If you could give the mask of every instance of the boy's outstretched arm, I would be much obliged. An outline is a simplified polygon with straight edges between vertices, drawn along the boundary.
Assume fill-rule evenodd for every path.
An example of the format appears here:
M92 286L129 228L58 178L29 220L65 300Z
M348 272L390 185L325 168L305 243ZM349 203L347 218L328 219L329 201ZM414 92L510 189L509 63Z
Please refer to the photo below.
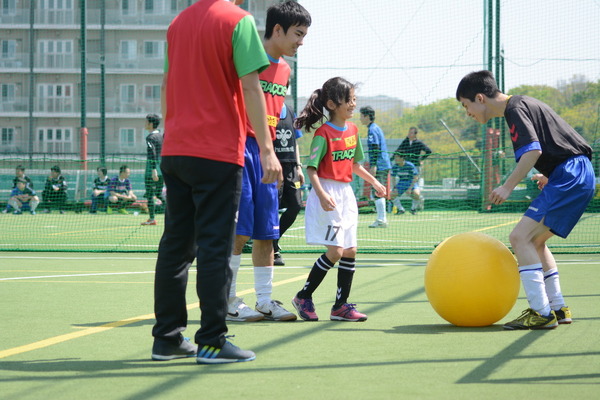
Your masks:
M524 179L535 164L542 153L540 150L532 150L522 155L513 171L503 184L492 191L489 197L490 202L493 204L500 205L508 198L516 186Z

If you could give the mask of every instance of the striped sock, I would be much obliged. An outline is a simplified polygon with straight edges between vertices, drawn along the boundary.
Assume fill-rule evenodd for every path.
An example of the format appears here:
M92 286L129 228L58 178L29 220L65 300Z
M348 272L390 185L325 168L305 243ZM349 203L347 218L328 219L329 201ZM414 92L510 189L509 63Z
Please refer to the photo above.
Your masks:
M566 305L562 294L559 279L559 274L557 268L553 268L549 270L544 272L544 278L545 288L548 298L551 309L558 310Z
M327 273L334 265L326 256L324 253L314 264L311 270L303 288L297 295L298 298L307 299L311 299L313 293L323 280Z
M337 291L336 296L336 300L334 306L335 308L339 308L339 307L347 302L350 292L355 271L355 258L342 258L339 263L338 270Z

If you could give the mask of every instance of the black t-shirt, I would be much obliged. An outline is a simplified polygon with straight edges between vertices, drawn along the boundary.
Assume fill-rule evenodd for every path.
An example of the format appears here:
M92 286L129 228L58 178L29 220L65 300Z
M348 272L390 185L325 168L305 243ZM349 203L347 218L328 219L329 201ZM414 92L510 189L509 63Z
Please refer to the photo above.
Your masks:
M543 152L535 165L536 169L548 177L557 166L569 158L578 155L585 155L591 160L592 150L583 137L578 133L546 104L536 99L526 96L513 96L508 100L504 115L509 127L514 150L517 161L525 152L539 148Z
M432 152L432 151L426 144L421 141L417 139L413 140L412 144L407 136L401 143L396 150L395 153L402 155L405 159L413 164L417 167L419 167L422 161L426 159Z
M276 127L276 138L273 143L274 145L274 150L281 163L297 163L297 158L296 153L297 149L296 142L296 130L293 124L294 122L294 112L292 108L286 105L287 110L285 117L280 119Z

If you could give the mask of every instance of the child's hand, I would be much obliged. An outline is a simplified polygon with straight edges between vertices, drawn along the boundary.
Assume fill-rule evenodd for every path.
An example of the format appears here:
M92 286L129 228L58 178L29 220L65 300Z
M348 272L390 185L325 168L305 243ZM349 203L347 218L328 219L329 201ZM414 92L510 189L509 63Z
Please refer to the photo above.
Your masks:
M378 197L384 197L386 194L386 187L377 181L373 184L373 188L374 188Z
M320 198L320 203L324 211L328 212L334 210L336 206L336 203L334 199L329 194L325 194L324 198Z
M538 189L542 190L544 188L548 181L548 178L542 174L534 174L531 178L531 180L536 181L537 181L537 183Z

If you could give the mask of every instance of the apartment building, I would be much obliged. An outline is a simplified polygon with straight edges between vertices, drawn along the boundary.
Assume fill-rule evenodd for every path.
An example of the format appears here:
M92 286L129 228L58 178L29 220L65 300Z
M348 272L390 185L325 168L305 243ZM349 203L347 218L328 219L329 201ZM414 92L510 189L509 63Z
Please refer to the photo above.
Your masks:
M0 0L0 154L24 154L78 155L80 151L82 125L87 128L88 155L139 154L144 153L144 117L149 113L160 113L160 86L162 81L166 30L171 20L195 0ZM264 30L266 8L278 0L247 0L244 5L255 17L259 30ZM105 145L101 146L102 137Z

